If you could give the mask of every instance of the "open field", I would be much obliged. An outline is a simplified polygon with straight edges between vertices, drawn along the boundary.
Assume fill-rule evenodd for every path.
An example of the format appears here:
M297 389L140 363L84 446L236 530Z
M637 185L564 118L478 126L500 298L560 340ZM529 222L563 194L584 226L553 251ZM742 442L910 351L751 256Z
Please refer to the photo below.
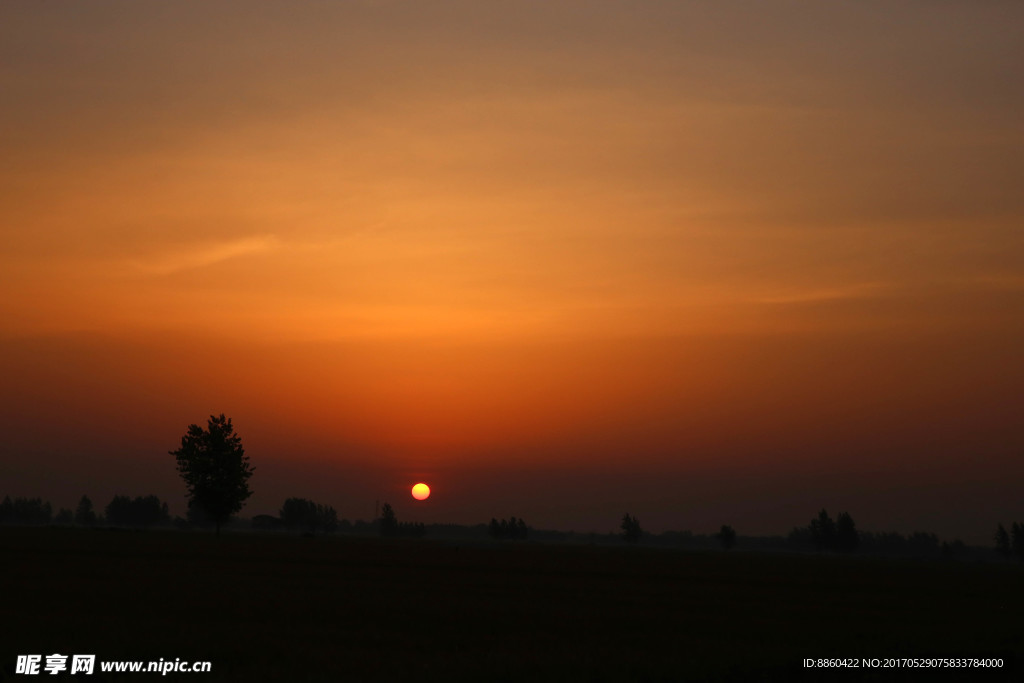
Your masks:
M276 535L145 532L48 528L0 528L3 635L1 680L32 680L13 673L16 654L93 653L101 660L210 660L214 673L167 676L200 680L359 681L587 681L787 680L807 675L799 665L804 658L833 657L998 656L1014 667L1024 653L1024 568L1017 563L923 562L846 557L525 544L461 545L430 541ZM907 670L868 675L871 680L913 680ZM967 680L997 680L1014 672L975 671ZM831 680L860 680L866 671L832 671ZM86 680L128 680L98 672ZM926 671L925 680L948 679Z

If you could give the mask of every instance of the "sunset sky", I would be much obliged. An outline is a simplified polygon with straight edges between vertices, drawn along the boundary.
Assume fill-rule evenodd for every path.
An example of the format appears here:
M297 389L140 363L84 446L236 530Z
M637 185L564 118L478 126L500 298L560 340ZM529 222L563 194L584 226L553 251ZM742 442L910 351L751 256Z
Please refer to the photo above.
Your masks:
M473 523L514 514L541 528L611 531L628 511L647 529L711 532L727 522L743 534L785 533L823 508L849 511L862 529L933 532L987 544L997 523L1024 519L1024 3L1010 1L520 2L125 2L33 2L0 4L0 496L40 496L69 508L86 492L101 508L115 493L160 495L182 516L185 492L170 455L188 426L223 412L232 418L256 469L245 514L275 513L289 495L330 503L342 517L370 519L376 500L393 502L401 520ZM431 500L415 504L407 488L420 479L432 485Z

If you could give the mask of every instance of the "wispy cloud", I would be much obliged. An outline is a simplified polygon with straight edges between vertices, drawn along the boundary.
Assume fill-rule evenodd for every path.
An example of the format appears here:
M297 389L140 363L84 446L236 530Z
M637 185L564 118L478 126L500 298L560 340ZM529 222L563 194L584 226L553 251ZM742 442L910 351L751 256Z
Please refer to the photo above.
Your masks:
M975 285L990 289L1005 291L1019 291L1024 290L1024 275L1014 274L993 274L975 277L971 282Z
M870 282L839 287L825 288L815 288L776 293L754 299L754 303L773 305L804 304L833 301L872 298L881 294L888 286L883 283Z
M200 243L187 248L180 248L143 258L132 259L128 261L128 266L137 271L153 275L167 275L186 270L207 267L231 259L269 251L280 246L280 241L275 235L262 235L224 241Z

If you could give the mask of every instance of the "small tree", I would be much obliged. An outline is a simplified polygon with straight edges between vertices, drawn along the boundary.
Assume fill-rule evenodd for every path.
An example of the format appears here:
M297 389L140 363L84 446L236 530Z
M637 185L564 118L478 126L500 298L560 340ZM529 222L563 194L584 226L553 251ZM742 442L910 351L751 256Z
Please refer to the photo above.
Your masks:
M213 521L218 536L222 524L241 509L244 503L252 494L247 483L253 472L243 448L240 437L235 433L230 419L223 414L218 417L210 415L207 430L192 423L182 438L180 448L169 453L176 458L178 471L185 483L188 494L190 511L195 507L201 510Z
M1009 559L1011 552L1011 543L1009 534L1003 525L999 523L994 536L995 546L995 551L1005 559Z
M838 515L836 523L835 542L836 549L847 552L851 552L857 549L860 543L860 539L853 519L846 511Z
M722 525L722 526L716 537L719 541L725 550L729 550L736 545L736 532L730 525Z
M381 535L387 537L407 537L418 538L424 536L426 532L426 527L424 523L410 522L399 522L394 510L390 504L385 503L381 511L381 516L378 521L378 530Z
M637 518L627 513L623 516L621 524L622 536L625 541L631 543L637 543L640 539L643 533Z
M385 502L382 508L379 524L380 535L387 537L398 535L398 522L397 517L392 507L389 503Z
M84 494L79 502L75 512L74 520L75 524L83 526L92 526L96 524L97 519L91 500Z
M835 523L824 508L819 513L817 517L811 520L809 527L811 539L815 547L819 550L825 549L830 550L835 547L836 537L836 527Z

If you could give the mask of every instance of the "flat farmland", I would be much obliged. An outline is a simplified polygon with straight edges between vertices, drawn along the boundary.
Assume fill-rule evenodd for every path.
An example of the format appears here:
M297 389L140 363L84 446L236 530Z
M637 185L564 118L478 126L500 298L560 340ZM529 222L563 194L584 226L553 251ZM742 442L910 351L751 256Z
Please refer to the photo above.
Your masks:
M832 680L946 680L942 673L881 670L806 671L803 658L1003 657L1005 669L957 673L965 680L1002 680L1017 676L1024 647L1024 567L1019 563L946 562L741 552L689 552L651 548L521 543L472 544L436 541L227 533L218 539L206 533L53 528L0 528L1 680L31 680L14 672L17 654L96 654L98 660L212 661L212 673L167 675L173 680L362 681L621 681L782 680L823 677ZM161 674L111 674L98 671L85 680L154 679Z

